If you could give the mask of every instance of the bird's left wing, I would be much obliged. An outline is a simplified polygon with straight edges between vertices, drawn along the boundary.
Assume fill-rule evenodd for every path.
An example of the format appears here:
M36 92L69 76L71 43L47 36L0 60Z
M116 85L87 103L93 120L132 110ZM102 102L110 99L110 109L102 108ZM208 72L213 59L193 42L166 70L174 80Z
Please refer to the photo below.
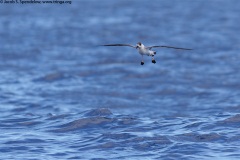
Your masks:
M178 47L166 46L151 46L149 47L145 47L148 49L157 48L161 47L162 48L170 48L184 50L192 50L194 49L182 48Z
M104 45L100 45L103 46L126 46L135 48L137 47L129 44L106 44Z

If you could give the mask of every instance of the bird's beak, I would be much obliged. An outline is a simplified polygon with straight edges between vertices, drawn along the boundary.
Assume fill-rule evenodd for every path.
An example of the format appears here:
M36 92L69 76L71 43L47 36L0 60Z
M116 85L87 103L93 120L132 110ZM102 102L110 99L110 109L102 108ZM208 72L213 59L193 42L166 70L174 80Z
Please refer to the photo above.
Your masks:
M140 46L136 46L136 49L140 48L138 47Z

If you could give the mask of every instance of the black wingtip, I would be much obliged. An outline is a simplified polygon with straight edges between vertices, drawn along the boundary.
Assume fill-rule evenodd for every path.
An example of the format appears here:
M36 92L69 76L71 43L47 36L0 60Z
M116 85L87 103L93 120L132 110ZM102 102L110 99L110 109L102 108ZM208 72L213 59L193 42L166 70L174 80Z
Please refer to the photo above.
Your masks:
M192 50L194 49L184 48L176 48L174 49L183 50Z

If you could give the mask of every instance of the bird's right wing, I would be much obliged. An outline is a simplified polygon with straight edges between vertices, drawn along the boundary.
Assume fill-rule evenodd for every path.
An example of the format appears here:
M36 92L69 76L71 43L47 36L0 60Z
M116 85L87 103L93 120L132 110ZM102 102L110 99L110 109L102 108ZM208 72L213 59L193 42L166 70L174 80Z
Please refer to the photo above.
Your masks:
M103 46L126 46L135 48L137 47L129 44L106 44L104 45L100 45Z
M158 48L158 47L167 48L177 49L184 50L192 50L194 49L182 48L178 47L166 46L149 46L151 47L146 47L147 49Z

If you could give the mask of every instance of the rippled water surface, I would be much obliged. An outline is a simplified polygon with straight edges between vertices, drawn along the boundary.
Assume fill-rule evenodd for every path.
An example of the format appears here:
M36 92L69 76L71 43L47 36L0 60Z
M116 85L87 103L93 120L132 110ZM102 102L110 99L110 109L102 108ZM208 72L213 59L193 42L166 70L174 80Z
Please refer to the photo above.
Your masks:
M1 93L0 98L0 159L127 159L240 159L240 131L240 61L240 29L240 0L211 0L207 1L199 0L155 0L151 1L137 0L123 0L119 1L105 0L98 1L76 0L70 5L40 5L0 4L0 89ZM140 66L141 56L131 47L101 47L100 44L117 43L129 43L134 45L139 41L147 45L168 45L195 49L191 51L182 51L170 49L156 48L156 64L151 64L151 57L144 57L145 64Z

